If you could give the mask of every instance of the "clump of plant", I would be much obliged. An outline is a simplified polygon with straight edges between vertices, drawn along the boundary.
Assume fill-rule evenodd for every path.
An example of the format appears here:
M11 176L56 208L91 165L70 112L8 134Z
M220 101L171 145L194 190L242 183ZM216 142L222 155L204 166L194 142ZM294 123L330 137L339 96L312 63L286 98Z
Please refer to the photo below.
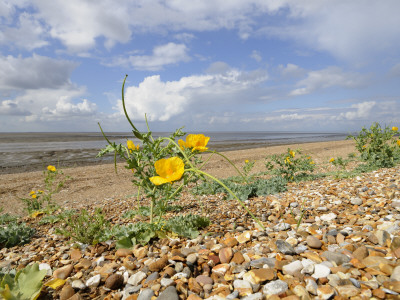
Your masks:
M41 213L50 213L57 209L57 205L52 198L53 194L57 193L64 185L66 180L70 178L67 176L63 176L63 172L52 165L49 165L46 170L43 171L44 179L44 190L31 190L29 198L22 198L21 200L25 203L26 209L30 215L34 214L35 216Z
M56 229L56 233L72 239L73 241L78 242L85 244L89 244L93 245L98 243L109 239L109 232L112 226L98 207L92 215L86 210L84 209L79 212L71 212L61 215L64 225Z
M265 195L281 193L287 190L287 181L282 177L275 176L268 179L258 179L251 181L244 182L240 177L230 177L226 179L220 180L242 200L246 200L251 198ZM198 195L205 195L225 193L225 199L229 200L234 199L231 194L227 193L225 188L219 184L213 181L206 181L196 186L192 189L192 193Z
M8 223L17 221L18 217L8 214L10 213L1 214L2 213L4 209L1 207L0 206L0 225L3 225Z
M39 270L39 266L37 263L30 265L19 271L14 275L10 273L5 274L1 279L0 284L0 296L2 296L2 299L9 300L33 300L38 298L40 294L43 283L42 281L46 275L47 271L45 270Z
M269 173L276 175L281 176L288 182L303 180L312 179L312 174L315 168L315 163L310 156L303 154L300 149L295 151L289 148L288 147L286 153L280 154L276 154L266 157L266 161L265 165Z
M191 134L187 135L185 140L181 139L175 140L185 135L181 128L177 130L168 137L153 137L146 117L147 132L140 132L132 122L127 113L125 105L124 92L125 78L122 87L122 105L125 115L132 128L133 135L140 141L141 145L135 145L132 140L128 140L126 145L112 143L106 136L100 126L100 129L108 143L107 147L99 152L99 157L108 153L114 153L114 159L118 156L126 161L128 169L132 170L133 176L132 182L138 188L138 199L140 199L140 195L144 193L145 199L149 199L150 205L149 223L151 227L162 223L165 210L155 211L156 207L165 208L171 203L179 198L184 187L192 182L196 182L200 179L208 178L217 182L226 188L229 194L235 194L219 180L211 175L201 170L204 164L199 154L208 151L207 145L210 138L200 134ZM239 198L235 195L234 197L247 212L263 227L257 218L253 215ZM222 154L212 151L215 154L220 155L225 158Z
M15 220L4 225L0 225L0 248L4 247L9 248L18 245L22 245L30 242L31 238L35 234L35 229L32 228L23 223L19 223Z
M123 226L114 226L111 232L117 241L116 246L118 248L130 248L136 244L140 244L144 245L148 243L153 239L159 238L174 237L180 236L192 239L198 236L199 232L198 230L207 227L210 223L208 218L197 215L193 215L189 214L184 216L177 216L173 218L159 222L152 223L140 222Z
M356 144L356 148L360 155L361 160L365 162L369 165L378 168L385 168L392 167L400 161L400 139L397 137L399 128L386 126L383 129L379 123L376 122L371 125L369 129L363 127L361 131L356 135L349 135L346 139L353 139Z

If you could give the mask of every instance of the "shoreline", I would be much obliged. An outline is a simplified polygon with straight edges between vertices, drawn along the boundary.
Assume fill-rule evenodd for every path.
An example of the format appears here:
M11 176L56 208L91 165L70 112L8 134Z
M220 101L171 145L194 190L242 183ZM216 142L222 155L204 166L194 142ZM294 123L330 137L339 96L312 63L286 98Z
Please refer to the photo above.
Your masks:
M135 190L131 183L132 173L124 167L126 163L120 162L118 166L118 175L114 171L114 164L110 163L62 168L63 173L71 178L65 184L59 193L54 194L53 198L61 207L77 208L83 205L94 205L107 199L111 201L127 201L136 197ZM242 167L246 159L255 162L252 172L257 173L266 170L264 162L267 155L283 153L289 147L295 150L300 148L305 153L311 156L318 166L327 163L330 157L340 156L345 157L350 153L355 151L354 142L349 140L340 141L320 142L284 145L229 151L223 152L238 168ZM0 174L0 207L4 207L4 212L21 215L25 213L23 204L19 199L29 196L31 190L43 189L43 168L42 170L15 173L11 174ZM225 178L236 174L231 165L218 155L213 155L203 170L219 178Z
M62 169L89 166L93 166L107 164L114 164L113 155L108 155L104 157L98 158L96 156L100 150L98 149L68 149L61 151L33 151L25 155L24 160L29 160L31 164L11 165L4 165L0 166L0 175L14 174L30 172L34 172L40 170L44 170L49 164L57 166ZM215 144L210 146L211 149L222 153L226 153L245 150L270 148L277 146L306 145L307 144L343 141L346 140L333 140L329 141L325 141L311 142L307 141L303 142L293 143L281 141L259 142L247 142L225 143ZM117 160L118 163L123 163L123 160ZM7 155L7 153L0 153L0 155Z

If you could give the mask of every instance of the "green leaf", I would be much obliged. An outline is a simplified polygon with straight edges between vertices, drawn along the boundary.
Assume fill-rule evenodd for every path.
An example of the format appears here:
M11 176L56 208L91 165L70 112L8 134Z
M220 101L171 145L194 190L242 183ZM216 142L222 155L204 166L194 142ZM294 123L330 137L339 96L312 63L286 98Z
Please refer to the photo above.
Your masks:
M129 249L133 247L133 244L131 238L127 237L123 237L125 238L119 239L116 243L116 249L121 249L119 248L125 249Z
M14 279L13 279L7 274L3 279L0 285L3 289L0 291L0 295L7 300L33 300L37 299L40 294L43 283L41 282L46 275L47 271L45 270L39 270L39 264L34 264L26 267L22 270L17 273Z

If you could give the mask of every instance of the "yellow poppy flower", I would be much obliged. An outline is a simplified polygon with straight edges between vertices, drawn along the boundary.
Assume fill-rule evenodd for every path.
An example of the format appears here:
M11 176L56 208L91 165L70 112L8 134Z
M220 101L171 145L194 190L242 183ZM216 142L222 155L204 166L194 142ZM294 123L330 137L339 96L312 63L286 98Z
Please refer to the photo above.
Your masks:
M397 140L397 143L399 147L400 145L400 140Z
M180 179L184 172L184 162L178 157L173 157L166 159L161 159L155 162L154 167L155 165L156 172L159 176L150 177L149 179L153 184L157 185L161 185L165 183L171 183Z
M245 162L247 165L249 162L249 160L246 159Z
M310 162L311 166L312 165L316 163L313 161Z
M130 153L132 153L132 151L137 150L139 150L139 145L135 146L133 142L134 141L128 140L127 143L127 148L128 148Z
M398 127L394 126L392 127L392 131L398 131Z
M331 163L335 161L334 157L333 159L332 157L329 161L330 163L331 161Z
M37 196L36 194L32 194L31 196L34 200L35 198L36 200Z
M291 150L290 149L289 153L294 159L295 156L295 151Z
M210 138L211 137L207 137L203 135L205 134L189 134L186 138L186 142L182 141L184 140L179 140L178 143L183 150L184 147L188 148L192 148L192 152L193 151L197 150L201 152L208 150L206 146Z
M291 162L289 157L286 157L285 160L285 164L290 164Z
M49 165L47 168L48 171L55 172L56 171L56 167L52 165Z
M31 195L35 194L35 191L32 190L29 194Z

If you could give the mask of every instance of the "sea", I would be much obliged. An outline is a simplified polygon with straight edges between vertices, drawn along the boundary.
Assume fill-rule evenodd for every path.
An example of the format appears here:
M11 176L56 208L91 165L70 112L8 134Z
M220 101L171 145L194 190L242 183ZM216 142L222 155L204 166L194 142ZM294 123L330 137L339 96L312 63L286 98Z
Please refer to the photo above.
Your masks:
M31 133L0 133L0 174L42 170L49 164L60 166L78 166L113 162L113 155L110 154L100 158L96 157L100 150L108 144L101 133L95 132L33 132ZM208 145L211 150L224 151L247 149L288 144L343 140L347 137L347 133L296 132L256 131L251 132L241 131L237 132L201 132L210 138ZM140 144L139 140L133 137L133 133L121 132L111 132L106 134L110 141L117 143L126 144L127 139L131 139L135 144ZM155 132L152 136L169 136L169 132Z

